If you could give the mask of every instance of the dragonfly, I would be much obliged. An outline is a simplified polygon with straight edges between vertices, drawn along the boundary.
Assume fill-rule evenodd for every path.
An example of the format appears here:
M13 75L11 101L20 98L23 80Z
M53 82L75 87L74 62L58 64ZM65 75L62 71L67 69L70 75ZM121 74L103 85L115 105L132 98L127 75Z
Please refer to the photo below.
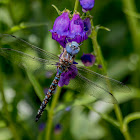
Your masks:
M79 46L81 45L74 41L66 43L66 48L63 49L63 51L60 56L55 55L25 41L25 40L15 37L17 36L6 34L1 34L0 37L0 54L11 61L16 63L17 64L21 67L27 70L31 70L32 72L36 71L37 73L41 70L50 71L50 70L56 74L52 83L51 84L49 89L40 107L36 116L36 121L38 121L42 114L45 109L45 108L55 91L62 74L67 72L72 69L74 72L76 67L77 73L75 78L70 80L70 82L68 86L70 86L75 90L89 94L97 99L104 101L109 103L116 104L117 102L116 98L113 96L112 92L115 90L126 93L130 92L130 89L123 83L114 79L102 75L86 68L76 63L75 64L75 59L76 55L80 50Z

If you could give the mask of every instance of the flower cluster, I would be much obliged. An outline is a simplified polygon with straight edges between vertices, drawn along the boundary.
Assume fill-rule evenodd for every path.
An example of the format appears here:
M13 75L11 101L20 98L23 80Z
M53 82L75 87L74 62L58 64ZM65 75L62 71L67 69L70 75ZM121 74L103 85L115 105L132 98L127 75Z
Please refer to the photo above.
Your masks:
M87 39L89 35L91 32L91 27L90 20L91 19L87 18L83 20L80 17L79 13L74 13L72 19L70 20L69 16L69 12L68 10L64 10L62 14L58 17L56 19L53 26L53 29L49 31L52 33L52 39L56 40L64 49L66 47L66 43L68 42L77 41L75 42L80 43Z
M66 43L74 41L78 43L78 44L82 42L87 39L88 39L88 37L91 33L91 24L89 16L84 19L81 19L80 14L77 12L74 13L73 16L71 16L69 11L68 10L64 10L60 16L56 18L55 23L54 21L53 29L49 31L52 33L52 39L56 40L63 48L66 48ZM63 72L58 83L58 86L62 87L64 85L68 85L70 80L75 78L78 72L76 66L74 65L72 65L68 70L67 72ZM95 56L94 56L91 54L84 54L81 58L82 61L85 66L92 66L95 61ZM92 9L94 5L94 0L79 0L83 10L83 12L87 12L87 11ZM71 19L69 18L72 17Z

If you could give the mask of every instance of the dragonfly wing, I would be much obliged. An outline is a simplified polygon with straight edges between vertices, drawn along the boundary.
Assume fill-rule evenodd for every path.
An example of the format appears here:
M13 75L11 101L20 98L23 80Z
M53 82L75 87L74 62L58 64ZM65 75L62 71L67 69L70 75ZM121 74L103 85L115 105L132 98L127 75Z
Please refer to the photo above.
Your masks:
M113 103L113 104L117 103L117 101L113 95L109 92L97 84L83 76L79 73L78 73L76 77L70 81L69 85L67 86L70 88L79 92L81 92L92 96L99 100L101 100L108 103Z
M49 60L57 62L59 61L59 57L53 54L42 49L37 47L37 46L31 44L22 39L18 38L15 36L7 34L0 34L0 39L1 45L6 46L6 48L9 47L7 48L11 47L9 48L23 52L26 52L27 54L27 52L31 54L35 54L39 56L41 58L47 60Z
M99 74L93 71L92 71L80 66L77 66L78 73L76 77L70 81L68 87L80 92L83 92L92 96L96 98L97 99L99 99L109 103L113 103L114 104L118 102L112 94L112 92L114 89L115 87L115 90L118 90L122 92L130 92L129 88L125 85L122 83L118 81L105 76ZM73 68L74 70L74 67Z
M28 54L24 53L20 51L15 50L7 48L0 48L0 55L4 56L5 58L9 60L13 63L17 64L19 66L23 69L26 69L32 72L35 72L44 71L42 70L47 71L52 71L54 74L56 71L56 63L48 61L44 59L38 57L32 56Z
M16 37L9 35L0 35L0 43L1 41L0 50L0 55L4 56L5 58L10 60L10 61L15 63L19 65L21 68L25 68L34 72L36 71L43 70L43 69L46 70L54 72L56 72L56 65L60 58L55 55L51 54L50 53L45 51L26 42L24 40L18 39Z
M117 102L116 98L112 95L112 93L103 88L99 85L91 81L79 74L78 75L80 80L81 78L84 83L85 89L87 89L87 93L92 96L96 98L97 99L102 100L106 102L116 104Z
M92 81L97 84L101 86L103 88L109 92L118 91L124 93L129 93L131 90L123 83L114 79L110 78L106 76L104 76L100 74L85 68L81 66L77 66L78 71L81 75L85 77L91 81Z

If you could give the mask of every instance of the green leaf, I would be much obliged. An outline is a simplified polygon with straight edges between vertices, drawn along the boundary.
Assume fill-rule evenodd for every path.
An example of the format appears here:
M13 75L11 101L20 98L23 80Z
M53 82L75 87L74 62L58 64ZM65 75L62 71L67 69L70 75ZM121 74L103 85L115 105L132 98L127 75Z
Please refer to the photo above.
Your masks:
M102 29L107 31L111 31L112 30L108 28L103 26L98 25L94 27L96 28L95 29L97 33L99 29Z
M52 3L52 7L54 7L58 14L59 15L61 15L61 11L54 5Z
M45 26L49 26L48 25L47 23L25 23L23 22L18 25L12 27L8 32L9 33L13 33L23 29L35 27Z
M8 4L10 0L0 0L0 4Z
M36 93L40 100L43 101L44 97L44 93L43 90L38 82L31 72L30 73L27 69L26 71L27 75L30 81L33 86Z
M56 113L62 110L67 109L65 108L69 106L72 107L83 105L89 104L95 102L96 99L95 98L90 96L85 95L83 96L81 97L83 98L78 98L73 101L66 104L67 103L59 105L55 110L55 114Z
M97 111L92 107L88 105L85 105L85 107L86 107L90 110L97 113L97 114L101 116L101 118L105 120L113 125L118 128L120 127L118 122L112 118L105 114L103 114Z
M132 99L139 98L140 98L139 91L140 93L140 89L134 87L130 87L130 91L131 89L130 93L116 92L114 92L114 95L117 100L119 104L122 103L124 103Z
M132 16L132 17L140 19L140 14L126 9L125 8L124 13L128 15L128 16Z
M99 124L99 120L94 118L93 116L91 119L90 115L88 115L84 113L83 112L83 107L79 106L78 106L74 108L73 108L71 112L70 125L70 131L72 135L74 138L74 139L78 140L97 139L102 139L105 135L105 130L102 125Z

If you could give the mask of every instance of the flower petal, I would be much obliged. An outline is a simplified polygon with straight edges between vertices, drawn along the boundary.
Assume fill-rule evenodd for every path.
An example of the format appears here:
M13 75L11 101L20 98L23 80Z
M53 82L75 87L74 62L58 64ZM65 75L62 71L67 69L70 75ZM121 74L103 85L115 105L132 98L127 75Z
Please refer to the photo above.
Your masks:
M70 79L74 79L76 76L78 72L76 66L74 65L72 65L68 70L67 72L63 72L61 75L60 79L58 83L58 86L62 87L64 85L68 85L70 81Z
M54 23L53 28L52 30L48 30L52 33L52 39L56 40L61 46L65 48L66 44L67 40L66 42L66 37L69 33L69 25L70 21L69 16L69 12L64 12L58 17L57 17Z
M82 63L86 66L92 66L95 62L96 57L94 55L90 54L83 54L83 56L81 58Z

